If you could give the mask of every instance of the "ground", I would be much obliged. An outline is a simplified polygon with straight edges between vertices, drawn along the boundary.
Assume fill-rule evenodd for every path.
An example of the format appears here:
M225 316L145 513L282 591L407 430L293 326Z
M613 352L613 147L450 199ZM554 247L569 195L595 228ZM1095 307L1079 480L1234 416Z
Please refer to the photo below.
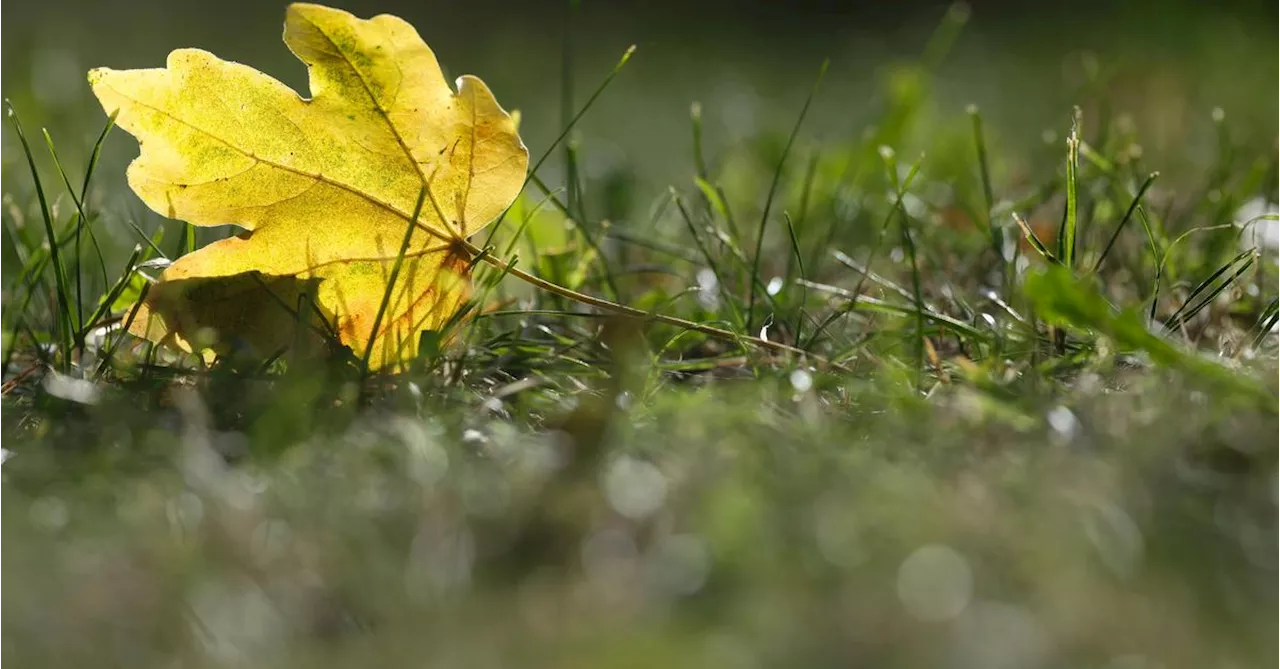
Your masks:
M477 264L468 316L445 333L428 333L411 371L371 374L339 347L304 354L245 351L207 362L119 332L156 262L217 238L144 210L120 177L137 144L112 130L94 170L91 154L106 118L54 108L18 86L4 144L3 657L23 666L624 666L1258 667L1276 663L1277 419L1276 92L1223 92L1224 102L1183 96L1177 91L1225 85L1228 68L1160 73L1162 100L1133 101L1126 87L1150 71L1073 54L1060 71L1003 84L1011 91L1071 90L1072 104L1030 137L979 109L949 104L951 54L966 64L963 8L911 46L920 55L883 67L853 131L826 133L849 63L834 59L821 85L811 86L818 66L796 65L797 94L774 101L790 120L744 128L696 109L667 150L635 167L590 140L645 110L632 106L558 143L533 120L532 159L552 156L500 224L471 239L563 288L740 334L734 339L609 313ZM612 64L603 63L573 91L552 90L580 110ZM627 89L625 66L598 100L659 90L649 82ZM72 128L63 140L53 161L38 127ZM991 115L1017 115L1014 99Z

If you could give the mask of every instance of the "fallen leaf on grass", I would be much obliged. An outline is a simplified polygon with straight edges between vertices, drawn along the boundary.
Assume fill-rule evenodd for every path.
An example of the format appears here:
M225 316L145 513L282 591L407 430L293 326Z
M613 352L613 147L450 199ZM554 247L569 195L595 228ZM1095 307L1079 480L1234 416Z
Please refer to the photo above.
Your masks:
M312 309L358 357L368 355L370 369L396 368L415 356L420 331L441 328L469 295L468 256L458 243L496 218L522 190L528 160L514 122L479 78L459 77L456 92L446 83L434 55L409 23L388 14L363 21L342 10L298 3L288 7L283 41L310 70L310 100L265 74L194 48L172 51L166 68L118 71L102 68L88 74L94 92L107 112L119 111L117 124L138 138L142 152L128 169L129 185L149 207L161 214L199 226L238 225L246 231L183 256L166 269L135 317L132 332L191 351L220 351L240 340L267 354L294 339L298 328L285 325L301 303L299 287L315 281ZM414 225L395 285L389 281L410 225ZM411 221L420 196L425 196L416 222ZM210 280L227 280L226 286L210 287ZM384 295L389 301L379 322Z

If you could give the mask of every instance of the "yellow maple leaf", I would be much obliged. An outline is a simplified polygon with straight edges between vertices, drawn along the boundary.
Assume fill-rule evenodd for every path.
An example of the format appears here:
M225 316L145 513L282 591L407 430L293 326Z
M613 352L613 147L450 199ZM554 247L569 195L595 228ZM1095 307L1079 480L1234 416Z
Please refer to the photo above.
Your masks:
M252 68L194 49L173 50L164 69L115 71L102 68L88 74L94 92L107 112L118 111L117 124L138 138L142 151L128 169L128 184L156 212L200 226L235 224L248 232L209 245L172 263L153 287L130 330L149 339L172 342L187 350L221 349L237 338L267 353L292 341L298 328L288 326L307 287L314 288L314 310L357 355L367 355L370 368L396 367L415 356L420 331L441 327L467 298L469 256L459 243L498 216L521 191L529 159L512 120L478 77L459 77L456 93L446 82L434 55L409 23L388 14L361 21L347 12L311 4L292 4L287 10L283 41L309 69L311 99L305 99L280 82ZM404 241L409 243L392 290L387 289Z

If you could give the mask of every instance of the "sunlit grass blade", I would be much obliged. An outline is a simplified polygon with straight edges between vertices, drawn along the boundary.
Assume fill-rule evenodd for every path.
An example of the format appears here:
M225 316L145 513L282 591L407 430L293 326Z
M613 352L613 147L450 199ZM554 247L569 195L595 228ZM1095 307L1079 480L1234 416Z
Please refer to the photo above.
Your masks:
M923 160L922 156L917 159L899 185L897 191L893 205L885 215L878 229L877 235L871 247L868 251L864 266L869 267L871 261L879 252L893 219L897 214L897 208L901 205L906 193L910 188L919 172ZM829 314L810 336L808 342L802 347L808 350L818 341L818 337L833 323L841 317L847 310L838 310ZM851 294L853 296L848 310L853 310L867 280L865 272L859 279ZM895 171L893 178L897 181L897 176Z
M1155 322L1161 284L1166 277L1166 271L1174 254L1174 250L1178 248L1180 244L1195 235L1205 233L1222 230L1237 229L1236 224L1222 224L1216 225L1195 227L1185 231L1168 244L1165 248L1156 270L1155 283L1152 293L1150 311L1150 321ZM1140 218L1150 231L1151 226L1141 206L1138 211Z
M1107 242L1095 263L1092 272L1096 274L1109 254L1124 228L1131 219L1136 211L1140 206L1144 195L1159 176L1159 172L1153 172L1144 180L1133 199L1125 214Z
M788 228L789 240L792 247L792 254L787 257L786 268L784 274L784 281L790 284L794 267L798 263L803 266L800 238L803 233L798 233L797 230L807 230L811 198L818 169L820 153L815 151L809 160L801 187L800 209L797 218L793 222L788 213L784 211L784 218ZM805 274L803 267L801 267L801 275Z
M543 191L546 200L556 207L566 218L567 222L577 229L587 244L595 253L598 258L605 258L599 237L604 237L605 230L603 228L600 235L593 235L585 226L583 221L571 211L567 204L561 201L556 195L561 189L553 189L531 172L528 178ZM617 296L617 287L607 266L604 276L608 290ZM501 216L498 221L491 227L490 235L487 239L491 240L499 222L503 221ZM503 217L508 213L504 210Z
M382 321L392 298L395 286L397 281L414 232L417 228L418 220L427 195L427 188L424 184L418 197L401 244L387 281L387 286L372 324L369 343L365 350L361 359L361 369L363 374L368 375L369 364L374 346L379 343L385 347L386 342L378 342L378 336Z
M914 300L913 294L901 285L873 271L866 265L838 250L833 250L832 255L837 261L864 276L873 283L889 290L908 300Z
M770 187L767 194L756 235L751 274L752 280L746 315L748 332L752 330L754 321L754 312L757 296L756 286L760 283L760 267L766 227L771 208L778 189L785 164L805 118L825 76L830 63L829 59L824 59L817 76L803 105L774 171Z
M160 258L168 258L160 246L164 236L164 227L158 227L156 231L152 236L148 236L134 221L128 219L127 223L139 238Z
M12 103L6 100L7 114L21 143L29 168L40 205L46 236L55 277L58 331L62 354L61 367L64 373L69 372L73 347L74 328L71 310L71 302L66 268L52 218L52 214L32 151Z
M561 126L567 129L573 127L574 81L573 23L580 6L579 0L568 0L564 5L563 25L561 45L560 102ZM566 177L567 200L568 208L577 215L579 202L578 165L572 140L564 142L564 165Z
M26 321L29 316L28 309L40 286L41 278L49 260L49 253L39 253L45 250L39 247L36 253L32 253L24 259L22 270L18 274L11 287L5 291L6 297L3 313L5 330L10 333L8 349L3 353L3 365L0 369L6 374L14 354L17 350L18 334L26 328ZM23 247L13 239L14 250L18 251ZM7 224L4 231L12 238L13 232ZM22 297L15 298L14 293ZM13 306L16 298L17 306Z
M792 353L806 357L817 363L838 368L842 367L822 357L795 346L731 331L654 311L647 311L596 297L558 285L514 268L510 270L511 275L533 286L582 304L595 307L620 316L661 323L685 329L695 330L723 340L749 344L777 352ZM460 243L474 256L482 255L481 250L463 239ZM487 255L482 259L490 265L501 268L502 260Z
M542 165L554 152L570 133L573 128L586 113L636 52L636 45L630 45L614 67L583 105L564 125L561 132L545 150L529 170L526 179L526 184L533 179ZM502 222L501 216L495 224L496 226Z
M77 213L73 220L72 231L74 242L72 257L74 261L74 280L75 292L74 307L76 315L75 324L79 331L74 342L77 349L83 349L82 334L86 331L83 310L83 280L81 246L81 232L87 230L98 261L104 288L109 284L106 269L106 262L100 245L90 223L90 218L84 207L83 194L86 190L89 182L86 177L79 195L70 180L59 156L51 135L47 129L41 129L52 161L67 192L76 208ZM104 132L99 141L106 136ZM91 175L92 169L87 172Z
M138 263L143 253L143 247L136 244L133 251L125 266L125 270L106 294L94 312L83 326L77 337L78 341L83 342L89 331L93 329L99 321L104 316L110 311L111 306L128 285L133 276Z
M1253 338L1251 344L1251 348L1257 349L1276 326L1278 321L1280 321L1280 302L1277 298L1273 297L1268 302L1260 314L1257 322L1254 327L1256 333Z
M992 247L998 257L1003 261L1003 241L997 227L992 220L992 211L995 206L994 195L984 132L981 115L979 109L976 105L970 105L967 110L971 120L980 178L982 187L984 208L984 217L980 222L982 229L990 238Z
M1025 238L1035 251L1051 263L1057 264L1061 264L1058 258L1051 252L1047 248L1041 241L1030 226L1018 213L1014 212L1012 216L1015 222L1023 233Z
M1131 310L1116 311L1100 296L1093 287L1064 268L1050 266L1028 276L1024 291L1040 313L1057 325L1103 333L1123 349L1143 351L1157 364L1189 373L1221 391L1220 400L1226 401L1234 394L1273 414L1277 411L1275 397L1253 377L1228 368L1193 350L1184 349L1168 338L1155 333L1146 327L1139 315Z
M1164 323L1165 329L1176 329L1189 320L1214 301L1218 295L1228 288L1253 265L1257 257L1257 250L1249 249L1235 256L1192 289L1185 301ZM1220 283L1216 281L1234 269L1235 270Z
M922 318L944 329L952 331L960 336L980 342L989 342L991 338L990 334L954 317L909 305L900 305L870 296L857 294L847 289L806 280L798 280L808 287L839 296L845 300L837 311L840 316L856 311L866 311L891 315L901 317Z
M929 70L933 70L939 67L944 61L970 18L971 12L969 5L963 2L955 2L948 7L944 18L931 36L922 53L920 60L922 65Z
M789 214L784 211L784 220L787 226L792 257L799 272L799 278L807 278L804 262L796 229ZM803 285L801 295L797 302L795 321L792 327L794 340L798 342L802 340L803 322L806 315L805 308L807 291ZM792 265L789 261L784 280L784 286L792 283Z
M692 147L696 178L705 180L709 177L703 151L703 130L702 107L699 102L693 102L690 107L690 114L692 130Z
M109 368L118 348L129 336L129 331L138 313L145 301L153 284L144 283L137 300L124 320L117 336L100 361L95 371L95 379L100 379L105 372ZM150 352L154 352L155 348L149 341Z
M1153 283L1152 294L1150 298L1147 321L1150 325L1155 323L1158 304L1160 287L1164 264L1164 260L1166 256L1162 255L1150 220L1143 206L1139 206L1137 210L1138 219L1142 224L1148 240L1152 255L1152 261L1156 268Z
M1074 262L1078 224L1078 185L1080 113L1078 107L1073 115L1072 127L1067 142L1068 151L1066 169L1066 198L1064 215L1058 236L1057 256L1063 265L1069 268L1074 267Z
M916 312L916 331L912 341L916 356L915 361L916 385L917 391L921 387L925 355L924 312L920 273L915 244L910 227L910 218L902 202L907 189L901 188L895 206L898 215L900 236L909 264L912 282L912 297ZM886 170L892 183L897 187L897 163L891 152L883 152Z
M734 327L742 328L746 327L745 320L732 295L725 280L725 275L716 259L703 241L691 216L683 202L673 190L672 194L681 217L685 224L694 243L715 279L717 292L722 303L731 311Z

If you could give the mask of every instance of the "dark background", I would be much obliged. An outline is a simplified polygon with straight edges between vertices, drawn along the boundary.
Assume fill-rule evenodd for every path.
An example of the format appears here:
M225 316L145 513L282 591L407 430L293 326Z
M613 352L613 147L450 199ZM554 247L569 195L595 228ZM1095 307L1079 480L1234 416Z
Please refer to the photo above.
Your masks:
M855 137L898 62L918 56L948 5L920 0L892 2L584 2L570 12L565 2L366 0L332 3L365 17L382 12L398 14L417 27L450 75L474 73L489 83L503 105L523 111L522 133L536 156L562 129L562 58L566 33L570 36L575 107L594 89L630 43L639 46L636 57L579 126L586 177L625 164L643 191L654 192L690 174L688 109L695 99L706 109L707 145L711 153L764 130L786 132L824 56L832 59L827 81L805 129L817 143ZM1038 148L1047 129L1064 136L1072 104L1082 104L1086 65L1092 58L1106 74L1117 111L1133 115L1150 158L1164 170L1194 169L1213 149L1212 108L1223 107L1237 136L1274 145L1277 112L1276 3L1108 2L1036 3L982 0L971 4L971 21L938 71L931 92L938 117L963 122L965 105L980 104L996 145L1028 147L1013 156ZM195 46L256 67L305 92L303 70L279 40L285 3L264 0L89 2L79 0L5 3L3 19L3 90L25 118L49 127L70 157L100 129L84 120L101 116L83 78L90 67L158 67L172 48ZM110 165L133 155L122 132L115 135L105 158Z

